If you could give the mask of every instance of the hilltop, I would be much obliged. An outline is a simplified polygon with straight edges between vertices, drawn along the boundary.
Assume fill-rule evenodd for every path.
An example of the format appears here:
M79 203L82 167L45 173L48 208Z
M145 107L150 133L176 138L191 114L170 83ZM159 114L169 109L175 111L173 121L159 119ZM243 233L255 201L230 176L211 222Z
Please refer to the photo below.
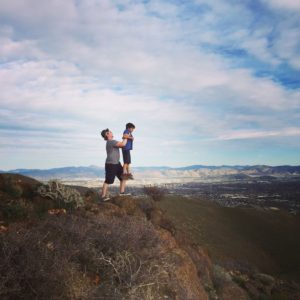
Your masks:
M250 295L254 299L294 299L295 289L284 284L282 280L256 270L246 273L241 269L223 266L213 261L201 243L196 242L174 222L170 220L154 201L147 196L131 197L113 197L111 202L101 203L97 194L93 189L68 187L55 182L45 185L34 179L17 174L0 174L0 218L1 224L0 245L0 268L1 280L0 297L6 299L156 299L200 300L205 299L249 299Z

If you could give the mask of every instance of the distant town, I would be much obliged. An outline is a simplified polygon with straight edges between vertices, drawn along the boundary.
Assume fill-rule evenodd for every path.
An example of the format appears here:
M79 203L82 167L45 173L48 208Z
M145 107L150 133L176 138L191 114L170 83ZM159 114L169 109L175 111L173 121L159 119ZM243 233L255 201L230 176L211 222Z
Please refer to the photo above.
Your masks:
M142 167L134 169L135 180L128 182L128 191L137 196L143 194L143 186L157 186L164 189L169 196L178 195L212 201L226 207L249 207L258 209L285 210L298 215L300 211L300 166L279 166L275 167L267 166L208 166L196 165L180 168L158 167ZM10 173L17 173L32 177L41 181L45 182L51 179L58 179L63 183L67 185L73 185L99 189L104 181L104 169L94 166L88 167L74 167L60 168L45 170L25 170L23 169L6 171ZM111 189L111 193L117 193L118 187L118 181L117 179Z

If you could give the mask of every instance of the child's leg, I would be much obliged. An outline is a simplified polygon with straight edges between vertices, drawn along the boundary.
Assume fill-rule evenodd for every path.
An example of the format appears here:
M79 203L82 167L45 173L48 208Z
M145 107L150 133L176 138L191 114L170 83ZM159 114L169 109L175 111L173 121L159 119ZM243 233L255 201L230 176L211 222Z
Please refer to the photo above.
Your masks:
M128 159L127 164L128 162L127 166L127 170L128 174L131 174L130 166L131 162L131 153L129 152L131 152L129 149L128 154Z
M126 184L126 180L121 180L120 183L120 193L124 193L125 191Z
M128 178L132 180L134 179L132 174L131 171L130 164L128 164L128 170L127 168L128 172Z
M123 161L124 162L123 167L123 174L127 173L126 172L126 165L125 160L126 162L125 153L124 149L122 149Z

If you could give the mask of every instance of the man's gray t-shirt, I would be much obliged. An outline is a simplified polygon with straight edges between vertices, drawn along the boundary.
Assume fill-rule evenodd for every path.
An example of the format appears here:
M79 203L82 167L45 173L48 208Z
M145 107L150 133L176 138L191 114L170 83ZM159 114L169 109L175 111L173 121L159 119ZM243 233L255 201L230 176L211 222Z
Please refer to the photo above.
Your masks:
M108 140L106 144L106 148L107 156L106 163L111 164L119 164L120 157L119 148L114 146L119 142L115 140Z

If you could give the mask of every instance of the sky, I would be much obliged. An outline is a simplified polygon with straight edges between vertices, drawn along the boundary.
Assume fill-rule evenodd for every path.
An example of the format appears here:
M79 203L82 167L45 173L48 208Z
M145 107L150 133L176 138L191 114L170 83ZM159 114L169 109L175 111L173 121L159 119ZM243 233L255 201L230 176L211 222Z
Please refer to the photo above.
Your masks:
M253 165L257 164L278 165L300 165L300 0L201 0L181 1L57 0L42 1L32 0L0 0L0 169L5 170L20 168L50 168L68 166L104 165L106 156L105 143L100 134L102 129L109 128L114 134L115 139L120 140L126 123L131 122L136 125L134 147L131 154L133 166L185 166L194 164L211 165Z

